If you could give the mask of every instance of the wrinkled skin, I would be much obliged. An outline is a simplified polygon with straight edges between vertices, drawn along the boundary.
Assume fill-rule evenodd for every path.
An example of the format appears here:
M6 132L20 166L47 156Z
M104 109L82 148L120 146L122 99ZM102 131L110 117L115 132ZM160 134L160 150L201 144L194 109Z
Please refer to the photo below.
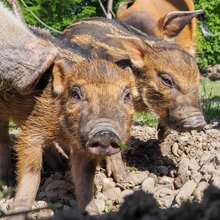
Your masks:
M1 111L4 106L4 111L16 121L21 123L21 130L19 133L16 148L18 160L17 164L18 184L12 210L17 211L30 209L34 201L40 182L40 174L42 163L42 158L43 152L49 143L56 142L62 146L64 152L70 156L70 160L71 170L75 186L75 191L79 208L88 210L92 213L93 183L96 165L106 156L120 152L119 143L125 144L128 138L134 110L133 105L133 97L137 95L137 91L135 85L135 79L132 73L106 61L86 61L78 64L74 64L66 60L61 60L56 62L52 70L50 82L46 88L32 96L14 96L13 102L8 103L12 95L9 91L0 95L0 98L5 101L0 102ZM14 219L24 219L24 216L16 217ZM18 104L21 108L16 108Z

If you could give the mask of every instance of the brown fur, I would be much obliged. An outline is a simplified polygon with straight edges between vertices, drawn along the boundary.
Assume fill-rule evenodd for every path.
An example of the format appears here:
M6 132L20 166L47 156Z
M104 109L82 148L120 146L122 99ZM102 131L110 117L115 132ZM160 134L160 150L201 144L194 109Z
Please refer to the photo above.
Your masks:
M22 210L30 208L35 198L40 181L40 174L42 163L42 154L48 144L54 141L60 144L65 152L70 155L72 167L72 174L74 179L77 199L80 208L85 208L91 200L93 196L93 181L96 165L101 157L88 152L85 147L85 142L82 138L85 132L98 121L102 119L110 120L115 127L119 135L121 143L125 143L128 138L133 112L132 96L136 95L135 83L133 75L127 71L119 68L117 66L106 61L85 61L74 65L66 61L61 60L56 62L52 70L52 76L48 85L42 90L30 96L20 96L14 93L6 92L0 95L0 118L7 120L12 117L21 127L16 145L16 149L18 160L17 166L18 184L15 200L13 206L14 211ZM71 95L71 88L76 84L81 86L82 90L85 97L85 101L77 101ZM131 100L125 103L122 96L125 86L131 91Z
M196 36L196 21L194 17L187 18L187 16L178 15L179 20L171 19L166 24L166 18L168 18L170 12L187 11L191 11L195 10L194 5L192 0L182 0L178 1L170 0L167 1L163 0L136 0L132 3L128 3L128 1L120 6L117 12L117 19L123 21L152 36L156 36L156 37L169 40L170 39L174 39L174 41L183 47L187 51L193 55L195 54Z
M121 22L102 18L94 18L80 21L65 29L63 33L59 36L59 39L66 39L73 43L77 43L92 53L94 57L99 57L114 62L123 67L130 66L137 78L137 83L139 91L140 97L135 100L135 107L137 111L144 111L149 110L155 113L159 118L160 123L158 127L159 131L158 136L161 142L169 132L170 128L183 131L203 126L205 122L200 109L199 100L199 71L194 59L187 53L177 45L166 42L166 41L150 37L139 31ZM120 155L116 156L110 160L113 164L107 164L110 168L109 173L113 172L114 178L120 183L126 175ZM173 83L171 86L164 84L164 74L171 79ZM191 120L191 126L185 127ZM192 115L197 112L195 117Z
M191 111L184 110L184 116L182 112L184 108L189 109L195 105L195 111L202 115L199 103L199 72L195 59L177 45L155 38L150 37L131 27L121 22L102 18L94 18L80 21L67 28L59 37L59 39L67 39L71 42L81 44L84 48L89 50L94 56L103 58L114 62L124 66L128 65L133 68L134 73L137 77L137 83L141 97L136 101L137 105L137 110L146 110L146 106L159 117L162 124L178 130L185 130L184 123L176 126L181 120L191 117ZM164 84L162 75L166 74L172 81L173 85L169 86ZM183 101L185 96L188 97L186 102L182 103L181 98ZM174 110L178 108L178 113ZM174 124L174 117L176 122Z

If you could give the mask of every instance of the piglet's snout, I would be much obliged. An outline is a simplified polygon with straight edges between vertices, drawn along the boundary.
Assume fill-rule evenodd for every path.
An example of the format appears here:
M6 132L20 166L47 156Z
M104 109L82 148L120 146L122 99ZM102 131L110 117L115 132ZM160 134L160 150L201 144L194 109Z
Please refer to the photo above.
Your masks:
M96 155L105 156L111 155L120 152L120 148L118 144L120 141L119 137L113 132L109 130L102 130L92 135L92 136L88 141L86 144L87 150L91 153Z

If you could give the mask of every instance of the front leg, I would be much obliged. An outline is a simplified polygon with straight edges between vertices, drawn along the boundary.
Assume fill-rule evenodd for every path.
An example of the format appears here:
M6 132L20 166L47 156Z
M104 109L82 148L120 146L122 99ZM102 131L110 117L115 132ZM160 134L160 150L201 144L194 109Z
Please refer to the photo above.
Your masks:
M73 179L75 186L75 192L77 200L78 207L81 209L85 209L90 212L91 211L89 207L87 206L91 201L93 199L94 193L94 179L97 162L97 159L96 159L92 157L86 152L79 150L75 150L72 152L71 161L71 168Z
M16 195L13 203L12 212L18 212L27 210L31 210L33 204L39 187L40 181L40 176L42 161L42 150L43 142L40 137L32 136L28 136L23 138L21 137L18 138L18 144L16 145L16 149L18 160L17 165L18 185L16 191ZM24 220L26 216L22 215L18 215L20 216L15 216L9 219L18 220Z
M9 144L9 122L8 120L2 121L4 120L0 120L0 181L8 185L13 185L14 179L13 180L13 175L11 163L11 150Z

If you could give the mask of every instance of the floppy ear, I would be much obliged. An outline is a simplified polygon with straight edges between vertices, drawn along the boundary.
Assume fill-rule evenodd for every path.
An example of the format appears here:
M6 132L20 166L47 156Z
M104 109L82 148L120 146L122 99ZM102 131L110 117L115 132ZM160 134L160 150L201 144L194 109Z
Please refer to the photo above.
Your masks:
M139 94L138 91L136 83L136 78L132 71L130 67L126 67L125 70L128 72L131 86L131 89L133 97L138 97Z
M194 11L173 11L169 13L161 19L159 21L159 25L161 28L161 32L168 38L173 38L177 37L187 24L189 24L193 18L203 13L203 10L198 10Z
M107 35L108 37L113 38L118 41L122 44L130 59L133 65L138 68L142 68L144 64L144 58L147 48L151 47L155 46L154 45L153 41L142 40L142 39L135 37L123 36Z
M52 70L52 74L53 78L52 79L53 91L55 95L59 95L64 91L65 87L65 80L70 73L71 71L70 66L66 60L60 60L56 62Z

